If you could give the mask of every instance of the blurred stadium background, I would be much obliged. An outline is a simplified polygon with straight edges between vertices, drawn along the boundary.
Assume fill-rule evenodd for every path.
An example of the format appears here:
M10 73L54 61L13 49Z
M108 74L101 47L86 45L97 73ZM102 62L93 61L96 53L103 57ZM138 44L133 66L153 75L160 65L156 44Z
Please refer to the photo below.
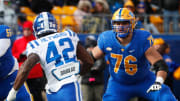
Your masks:
M170 1L174 2L174 0L133 0L130 3L129 0L0 0L0 24L4 24L8 25L12 28L14 36L14 40L15 40L22 36L22 26L23 22L28 20L33 22L35 18L38 13L44 11L48 11L52 13L55 17L57 21L59 27L59 31L62 31L67 28L72 30L76 32L79 36L82 44L84 44L85 38L88 35L93 35L97 38L99 34L103 31L111 29L111 17L114 11L120 7L128 7L133 9L133 11L136 15L137 21L138 23L136 27L143 30L147 30L151 32L154 38L162 37L170 46L171 50L169 54L174 61L180 64L180 25L180 0L176 0L178 3L178 8L173 9L179 12L174 15L166 15L165 16L163 12L167 9L164 1ZM172 17L177 16L177 21L178 30L174 31L174 22L167 23L170 29L169 29L168 33L165 27L165 22L164 24L165 17L169 17L167 16ZM176 96L180 97L180 81L174 80L174 91ZM84 10L83 5L87 7L85 11L88 10L85 14L81 12ZM104 9L100 10L100 9L99 4ZM141 12L142 8L144 11ZM85 3L82 2L85 1ZM140 10L140 12L137 11ZM169 10L172 11L174 10Z

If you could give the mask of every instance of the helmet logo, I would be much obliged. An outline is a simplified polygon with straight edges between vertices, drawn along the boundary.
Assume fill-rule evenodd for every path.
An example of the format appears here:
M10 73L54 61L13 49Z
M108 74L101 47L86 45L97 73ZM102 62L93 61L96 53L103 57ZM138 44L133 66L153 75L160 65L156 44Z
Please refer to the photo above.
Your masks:
M56 20L54 16L48 12L43 12L39 14L36 18L34 22L33 27L35 34L36 37L40 36L44 36L41 34L52 33L57 32L57 24Z
M134 14L131 12L128 13L133 17L134 17Z
M121 8L119 9L113 14L111 22L112 27L113 31L117 34L118 37L125 37L130 33L132 32L135 26L135 17L133 13L134 12L132 12L126 8ZM125 22L129 22L128 24Z

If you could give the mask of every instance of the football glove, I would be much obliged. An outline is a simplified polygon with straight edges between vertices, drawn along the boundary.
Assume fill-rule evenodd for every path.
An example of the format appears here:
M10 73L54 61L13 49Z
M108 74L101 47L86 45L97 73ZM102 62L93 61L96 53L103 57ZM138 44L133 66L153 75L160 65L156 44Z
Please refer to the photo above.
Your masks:
M150 86L151 87L147 90L147 94L148 93L152 91L157 91L161 89L163 87L160 85L163 85L159 82L155 82L154 84Z
M9 93L7 97L6 101L14 101L16 98L17 91L13 88L12 88Z

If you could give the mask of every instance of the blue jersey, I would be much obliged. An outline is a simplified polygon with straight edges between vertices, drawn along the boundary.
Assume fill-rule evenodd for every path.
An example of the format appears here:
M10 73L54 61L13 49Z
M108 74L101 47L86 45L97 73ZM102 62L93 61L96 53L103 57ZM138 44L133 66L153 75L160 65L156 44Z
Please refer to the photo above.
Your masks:
M12 34L11 31L9 27L1 25L3 26L1 26L0 35L0 46L1 50L0 51L1 51L0 62L0 79L2 79L6 77L11 71L15 63L15 60L14 59L11 51L12 43L11 39L12 37L11 38Z
M103 97L103 101L129 101L130 98L137 97L142 97L151 101L176 101L176 100L169 88L165 85L163 83L161 90L154 92L148 93L146 92L151 85L155 82L155 74L150 71L150 64L146 58L145 56L145 52L146 52L148 48L150 48L153 43L152 40L153 39L150 33L146 31L140 30L134 30L131 42L128 45L124 46L116 39L116 34L112 31L107 31L102 33L99 37L98 42L98 46L104 53L108 59L110 64L109 65L110 79L109 79L107 88L105 93Z
M5 25L0 25L0 101L4 101L4 100L7 96L14 83L14 81L16 77L18 68L18 64L16 59L13 56L11 51L12 43L12 33L9 27ZM16 97L16 101L25 101L26 98L26 101L31 101L30 94L25 86L23 85L19 90Z
M121 45L117 39L116 38L116 34L112 31L106 31L101 34L100 35L98 41L98 47L105 53L109 60L110 64L109 66L110 66L109 70L112 78L122 83L131 84L145 79L146 76L151 74L149 70L150 66L150 64L146 58L145 55L146 50L152 45L152 37L150 33L146 31L138 30L134 30L133 35L131 42L127 45L125 46Z
M163 58L168 66L169 68L168 76L172 76L173 72L179 67L179 63L178 65L175 61L172 61L171 57L169 55L165 54L164 53Z

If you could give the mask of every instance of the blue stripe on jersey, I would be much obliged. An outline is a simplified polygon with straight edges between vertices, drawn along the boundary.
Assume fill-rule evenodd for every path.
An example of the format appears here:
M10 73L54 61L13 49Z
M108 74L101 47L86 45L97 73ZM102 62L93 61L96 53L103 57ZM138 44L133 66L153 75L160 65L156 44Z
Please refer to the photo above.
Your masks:
M67 30L70 36L72 36L71 31Z
M34 41L37 46L39 46L39 44L35 39Z
M81 101L82 98L80 88L79 84L76 80L75 84L75 88L77 85L76 91L77 89L78 97L77 101Z
M30 42L29 43L32 48L35 48L33 44Z
M31 97L29 99L29 101L34 101L34 99L30 92L30 90L26 82L24 82L25 91L27 92L27 96Z
M73 36L77 35L75 34L77 33L73 32Z

